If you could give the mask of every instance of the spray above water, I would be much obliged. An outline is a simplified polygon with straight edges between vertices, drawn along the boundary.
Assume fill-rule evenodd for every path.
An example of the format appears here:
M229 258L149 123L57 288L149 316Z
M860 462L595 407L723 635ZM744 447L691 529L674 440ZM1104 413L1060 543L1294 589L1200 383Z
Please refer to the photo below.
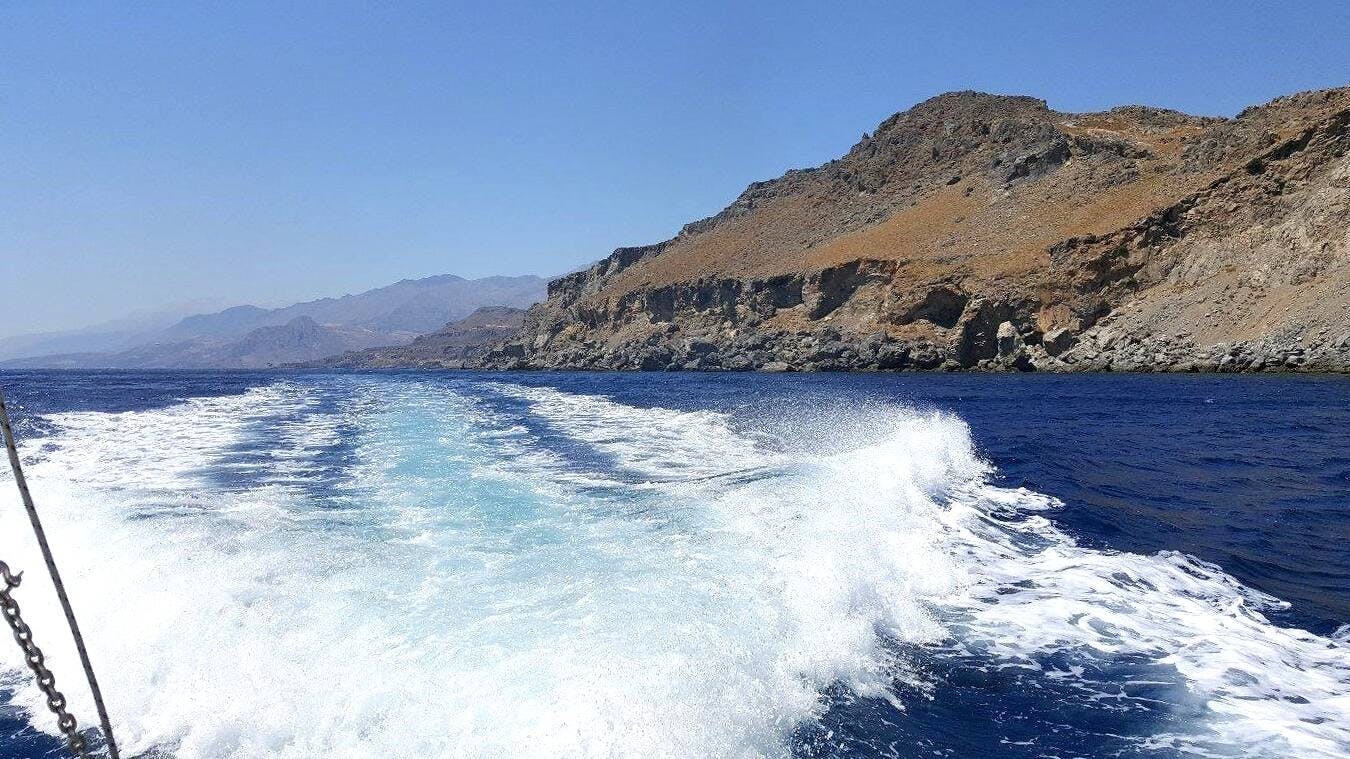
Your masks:
M1262 613L1278 603L1181 554L1147 556L1083 549L1046 518L1060 504L1034 492L993 487L963 423L951 415L884 406L833 424L829 445L804 445L818 431L799 426L788 445L740 428L724 414L633 407L598 397L505 383L330 377L281 382L237 396L194 400L151 412L53 414L54 434L25 451L64 554L85 559L67 569L96 660L118 663L103 679L122 739L134 753L160 749L178 756L787 756L801 730L826 716L834 693L889 700L898 720L914 698L943 698L930 663L955 660L968 667L1037 669L1111 705L1083 670L1142 659L1174 676L1199 719L1136 738L1139 751L1188 751L1277 756L1338 756L1350 746L1350 655L1344 642L1270 625ZM35 623L50 627L58 611L34 605ZM5 502L0 525L11 535L15 508ZM39 709L34 692L18 690L18 704ZM55 665L69 667L71 652L56 651ZM838 438L850 424L859 430L853 443Z

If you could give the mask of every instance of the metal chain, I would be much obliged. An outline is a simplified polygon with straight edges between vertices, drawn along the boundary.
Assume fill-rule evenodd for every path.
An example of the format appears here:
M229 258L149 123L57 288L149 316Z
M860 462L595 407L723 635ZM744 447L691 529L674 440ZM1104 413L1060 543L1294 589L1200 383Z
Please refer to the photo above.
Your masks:
M13 475L37 542L62 609L86 677L102 731L104 748L110 759L121 759L107 710L71 603L24 476L12 426L2 393L0 393L0 430ZM19 609L9 592L19 584L19 577L11 574L8 567L4 565L3 613L24 653L29 666L37 676L39 685L47 696L48 707L57 715L60 728L65 735L72 754L82 758L87 756L87 747L83 738L76 731L76 721L66 710L67 699L54 687L54 677L44 664L42 652L32 643L30 630L19 615Z
M34 674L38 685L46 697L47 706L57 718L59 728L64 735L71 754L80 759L88 757L85 739L78 731L75 717L67 711L67 698L55 687L55 677L45 664L44 654L32 639L32 631L22 619L19 606L10 593L19 586L23 573L13 574L6 563L0 559L0 579L4 581L0 591L0 610L13 633L14 638L22 650L27 664Z

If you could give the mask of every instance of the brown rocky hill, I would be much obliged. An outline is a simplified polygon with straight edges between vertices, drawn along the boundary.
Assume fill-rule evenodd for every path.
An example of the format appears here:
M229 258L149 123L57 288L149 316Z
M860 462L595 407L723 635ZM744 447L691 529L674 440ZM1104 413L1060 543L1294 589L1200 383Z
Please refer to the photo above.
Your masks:
M1347 370L1350 360L1350 87L1286 96L1226 120L1135 105L1089 114L1058 113L1034 98L963 92L938 96L888 119L839 160L752 185L720 214L685 226L671 241L620 250L587 269L550 282L548 299L528 311L522 331L479 360L485 366L520 368L705 369L934 369L1157 370L1270 369Z

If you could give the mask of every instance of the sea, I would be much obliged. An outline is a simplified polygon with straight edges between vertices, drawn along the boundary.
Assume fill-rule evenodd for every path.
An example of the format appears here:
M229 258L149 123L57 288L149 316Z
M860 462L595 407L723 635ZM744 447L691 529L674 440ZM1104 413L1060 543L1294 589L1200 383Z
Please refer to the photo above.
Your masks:
M792 374L8 372L0 380L16 420L23 462L87 641L124 757L1350 757L1350 377ZM82 728L97 724L89 695L15 488L0 481L0 559L26 574L14 594ZM8 635L0 643L0 758L60 756L54 723Z

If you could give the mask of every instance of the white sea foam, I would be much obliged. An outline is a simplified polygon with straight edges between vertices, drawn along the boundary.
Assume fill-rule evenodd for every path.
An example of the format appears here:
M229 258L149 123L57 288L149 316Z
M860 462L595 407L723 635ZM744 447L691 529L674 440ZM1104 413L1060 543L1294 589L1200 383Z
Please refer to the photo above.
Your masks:
M56 436L28 449L30 475L85 626L123 740L133 752L158 747L182 756L782 756L794 729L820 714L828 685L887 697L896 678L923 686L925 673L906 671L890 643L979 651L995 666L1061 650L1101 657L1140 653L1177 669L1209 716L1192 730L1149 738L1156 745L1203 751L1227 745L1257 756L1338 756L1350 746L1350 659L1346 643L1273 626L1260 613L1274 602L1191 558L1097 552L1079 547L1039 513L1058 504L1033 492L993 488L960 419L897 408L867 410L857 445L814 456L762 445L719 414L635 408L601 398L501 383L453 390L430 383L352 380L327 386L283 382L234 397L195 400L151 412L55 414ZM91 714L48 592L34 570L19 596L85 724ZM20 569L41 566L28 542L6 536L0 549ZM8 499L0 505L0 535L23 535L20 512ZM494 393L529 405L522 419L492 403ZM46 728L36 692L26 687L18 697ZM546 435L561 435L576 451L546 446Z

